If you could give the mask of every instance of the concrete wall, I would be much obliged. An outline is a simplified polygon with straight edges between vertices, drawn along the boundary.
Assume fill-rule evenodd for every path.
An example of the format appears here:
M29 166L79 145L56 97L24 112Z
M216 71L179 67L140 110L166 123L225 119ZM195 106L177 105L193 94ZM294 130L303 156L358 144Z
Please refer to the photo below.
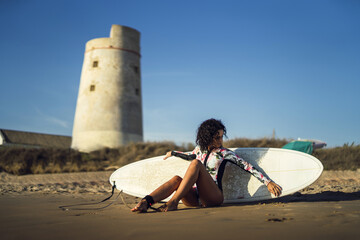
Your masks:
M78 95L73 131L72 148L87 152L105 147L118 147L133 142L143 141L141 84L140 67L140 33L134 29L118 25L113 25L111 29L110 38L104 38L94 39L87 42Z

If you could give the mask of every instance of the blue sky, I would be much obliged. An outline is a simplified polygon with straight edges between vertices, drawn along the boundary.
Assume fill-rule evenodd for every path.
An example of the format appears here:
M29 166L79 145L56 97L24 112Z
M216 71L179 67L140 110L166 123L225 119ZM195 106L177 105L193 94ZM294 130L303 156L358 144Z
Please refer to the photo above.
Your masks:
M329 147L340 146L346 143L360 144L360 1L327 0L307 1L187 1L146 1L134 0L130 1L16 0L0 0L0 7L0 90L0 128L66 135L71 135L86 41L109 36L111 25L118 24L133 27L141 32L141 64L143 103L144 137L146 141L172 140L178 143L194 141L196 128L204 120L212 117L222 119L228 129L229 138L242 137L253 138L270 137L275 128L276 137L289 139L304 138L320 139L328 143Z

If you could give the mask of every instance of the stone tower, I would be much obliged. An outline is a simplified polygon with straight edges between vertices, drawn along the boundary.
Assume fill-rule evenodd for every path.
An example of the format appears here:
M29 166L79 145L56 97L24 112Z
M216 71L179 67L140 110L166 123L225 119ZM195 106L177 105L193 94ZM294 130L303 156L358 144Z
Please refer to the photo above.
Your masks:
M140 32L134 29L128 27L117 25L112 25L110 34L110 38L100 38L91 40L87 42L81 76L73 128L72 143L71 147L80 151L88 152L105 147L111 148L121 146L131 142L136 142L143 141L142 116L141 81L140 70Z

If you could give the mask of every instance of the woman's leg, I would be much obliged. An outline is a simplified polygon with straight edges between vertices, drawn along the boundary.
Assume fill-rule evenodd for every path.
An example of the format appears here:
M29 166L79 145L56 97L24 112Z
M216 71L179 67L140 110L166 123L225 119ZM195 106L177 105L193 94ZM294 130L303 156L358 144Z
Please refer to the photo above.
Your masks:
M201 162L197 160L193 160L187 170L183 179L181 177L177 176L174 177L167 182L162 185L150 194L153 198L154 202L158 202L168 197L175 191L177 191L167 204L166 207L161 209L165 211L177 209L177 205L181 199L186 206L198 206L198 202L197 195L194 189L191 187L196 183L198 188L199 196L203 206L213 206L220 205L223 201L223 194L213 180ZM147 210L147 204L146 200L141 200L136 207L131 210L135 211L146 212Z
M213 206L220 205L223 201L223 195L222 193L209 174L206 170L204 166L201 162L197 160L193 160L190 165L186 172L184 177L177 189L174 195L169 201L166 206L163 210L166 211L176 210L178 204L181 199L185 198L185 202L188 194L192 193L193 196L192 186L196 183L199 192L199 196L201 201L204 206Z
M158 202L168 197L177 189L180 184L182 180L182 178L178 176L175 176L159 187L151 193L149 195L153 198L154 202ZM137 205L137 206L132 209L133 213L135 211L146 212L147 208L147 204L146 200L142 199Z
M154 202L158 202L168 197L177 189L180 184L182 180L182 178L178 176L175 176L172 178L167 182L162 185L156 189L151 193L149 195L153 197L154 201Z
M182 180L182 178L178 176L174 176L173 178L159 187L150 194L148 195L152 196L155 203L160 201L168 197L176 190L177 190ZM182 199L183 203L187 206L192 206L194 207L199 205L196 191L192 188ZM147 211L147 204L146 200L141 200L137 205L137 206L132 209L132 211L136 211L145 212Z

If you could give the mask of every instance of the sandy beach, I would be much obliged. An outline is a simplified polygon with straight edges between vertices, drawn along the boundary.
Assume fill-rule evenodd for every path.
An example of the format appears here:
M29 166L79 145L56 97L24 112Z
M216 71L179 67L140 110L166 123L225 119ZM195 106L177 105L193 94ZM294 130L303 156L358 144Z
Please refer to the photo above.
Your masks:
M209 239L232 239L237 238L256 239L277 239L281 238L296 239L349 239L358 238L360 233L360 170L356 171L324 171L322 175L315 183L303 190L292 195L268 201L252 203L234 204L213 208L188 208L179 204L179 211L164 213L150 211L146 214L132 213L129 208L135 205L140 199L122 193L126 205L120 198L107 208L100 210L61 210L58 206L90 202L98 202L111 194L111 187L108 181L111 171L78 173L47 174L16 176L5 173L0 173L0 213L1 239L108 239L112 238L123 239L182 239L186 238ZM108 202L96 206L105 206ZM114 198L118 195L116 190Z

